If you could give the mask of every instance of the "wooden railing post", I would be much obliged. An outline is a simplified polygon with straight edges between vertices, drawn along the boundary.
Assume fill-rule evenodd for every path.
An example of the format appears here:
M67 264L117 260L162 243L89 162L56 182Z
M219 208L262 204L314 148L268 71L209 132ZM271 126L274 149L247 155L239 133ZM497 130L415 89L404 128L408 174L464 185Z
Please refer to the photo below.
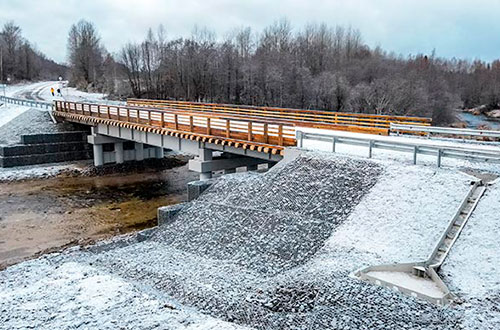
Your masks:
M108 119L111 119L110 107L108 106L106 106L107 116Z
M160 125L163 129L164 127L164 114L163 112L159 114L161 115L160 118Z
M226 137L229 138L230 138L230 120L228 119L226 119Z
M131 109L127 108L127 122L130 122L130 110Z
M268 123L264 123L264 129L263 127L264 133L263 131L264 137L264 143L268 143Z
M174 114L174 129L177 130L178 130L178 115L176 114Z
M207 117L207 135L211 135L211 130L210 117Z
M283 125L281 124L279 124L278 129L279 145L282 146L283 146Z
M252 122L248 122L248 141L252 141Z
M190 126L190 132L193 132L194 128L194 123L193 116L191 115L189 116Z
M137 116L136 122L139 123L140 123L140 110L137 109L136 112L136 118Z
M148 125L151 125L151 111L149 110L147 110L148 116Z

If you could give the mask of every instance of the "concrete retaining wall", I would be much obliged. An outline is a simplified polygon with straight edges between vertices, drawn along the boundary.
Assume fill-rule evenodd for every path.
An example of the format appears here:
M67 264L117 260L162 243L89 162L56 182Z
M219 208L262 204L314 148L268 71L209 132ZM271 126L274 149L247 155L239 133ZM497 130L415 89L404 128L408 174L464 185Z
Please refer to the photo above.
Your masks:
M21 135L21 144L43 144L48 143L71 142L86 142L86 138L89 133L83 132L77 131L79 132L67 132L55 133L41 134Z
M87 132L63 132L61 133L22 135L21 139L22 144L16 145L12 145L0 146L0 167L9 167L62 162L88 159L92 157L92 150L86 140Z

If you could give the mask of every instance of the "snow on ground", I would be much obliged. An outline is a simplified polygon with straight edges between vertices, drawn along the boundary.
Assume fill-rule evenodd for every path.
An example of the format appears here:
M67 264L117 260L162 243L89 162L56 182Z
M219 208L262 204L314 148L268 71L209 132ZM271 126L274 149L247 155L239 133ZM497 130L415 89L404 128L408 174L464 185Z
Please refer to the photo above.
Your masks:
M105 99L106 95L98 93L88 93L76 90L75 88L71 88L65 87L61 89L62 93L62 97L55 96L53 97L50 92L50 88L52 87L56 90L61 85L66 86L67 82L49 81L44 81L46 82L24 83L7 86L6 91L6 96L10 97L42 101L51 102L55 100L86 101L95 101ZM6 103L2 106L0 106L0 127L4 126L31 108L27 107ZM43 109L36 109L39 111L47 111ZM0 135L0 140L3 138Z
M456 242L442 268L442 273L444 273L447 281L452 289L461 292L465 295L480 297L486 297L492 294L500 295L500 246L499 242L500 236L500 184L496 183L488 188L484 195L478 204L476 209ZM495 273L497 276L490 276Z
M1 127L5 125L29 109L28 107L10 104L6 103L2 106L0 106L0 127Z
M466 320L465 326L471 328L476 326L482 329L500 329L500 245L498 241L500 236L500 181L488 188L484 196L480 201L475 211L462 232L441 269L442 278L452 292L457 292L464 301Z
M8 86L6 89L6 95L12 97L30 99L51 102L54 100L80 101L87 100L100 100L105 99L106 95L99 93L90 93L79 91L72 87L67 87L67 81L60 82L58 81L44 81L46 82L26 83ZM57 95L57 89L61 88L62 97ZM55 92L55 96L52 95L49 89L54 88Z
M326 246L350 248L374 254L380 259L378 263L412 262L425 260L429 255L470 188L470 177L459 172L423 166L408 166L391 162L384 162L385 166L383 176L355 209L346 222L329 239Z
M30 261L10 268L0 274L0 300L3 307L0 316L0 329L34 328L38 329L85 328L114 329L121 328L132 329L136 328L187 329L237 329L242 328L198 313L154 292L135 286L122 278L104 273L89 265L68 260L54 267L49 259L42 259L35 261ZM25 276L21 277L14 276L19 268L25 268Z
M370 135L370 138L377 141L389 141L423 145L456 148L466 148L484 151L490 151L500 153L500 143L492 142L480 142L469 140L464 141L447 139L400 136L382 136ZM446 158L442 158L442 167L472 169L496 173L500 173L500 165L458 159ZM403 152L395 150L389 150L373 149L373 158L378 159L388 159L410 164L413 162L413 154L408 152ZM354 146L341 143L337 143L336 148L337 153L368 157L368 146ZM320 129L308 128L300 128L300 131L322 134L330 136L347 137L359 137L366 138L367 134L340 131L332 131ZM330 152L332 148L332 143L312 140L304 140L303 145L304 149ZM418 164L435 167L437 163L437 157L432 155L418 155L417 160Z
M78 161L59 163L35 165L7 168L0 168L0 182L16 181L20 180L33 179L41 179L55 176L62 173L70 171L81 171L84 167L89 165L92 161L88 161Z

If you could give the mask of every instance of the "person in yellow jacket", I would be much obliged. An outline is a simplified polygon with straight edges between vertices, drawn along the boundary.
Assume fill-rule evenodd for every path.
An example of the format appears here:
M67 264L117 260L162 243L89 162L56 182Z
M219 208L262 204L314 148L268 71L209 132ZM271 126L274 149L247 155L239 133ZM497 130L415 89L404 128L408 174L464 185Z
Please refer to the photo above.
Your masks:
M50 90L52 95L53 97L54 95L54 89L52 86Z

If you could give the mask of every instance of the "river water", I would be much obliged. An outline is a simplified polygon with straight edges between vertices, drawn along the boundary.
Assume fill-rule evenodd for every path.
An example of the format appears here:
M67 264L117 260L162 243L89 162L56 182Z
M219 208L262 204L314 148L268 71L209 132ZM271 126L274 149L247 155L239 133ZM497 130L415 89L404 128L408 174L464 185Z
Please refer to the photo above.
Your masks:
M467 123L467 128L476 128L481 125L486 125L495 130L500 130L500 121L492 119L484 115L474 115L470 113L464 112L458 112L456 116L460 119L459 120Z
M87 244L116 235L155 226L157 207L183 202L186 198L186 183L198 179L198 174L188 171L187 165L162 171L130 174L118 174L93 177L58 177L49 179L4 183L0 183L0 269L23 260L64 247L80 244Z

